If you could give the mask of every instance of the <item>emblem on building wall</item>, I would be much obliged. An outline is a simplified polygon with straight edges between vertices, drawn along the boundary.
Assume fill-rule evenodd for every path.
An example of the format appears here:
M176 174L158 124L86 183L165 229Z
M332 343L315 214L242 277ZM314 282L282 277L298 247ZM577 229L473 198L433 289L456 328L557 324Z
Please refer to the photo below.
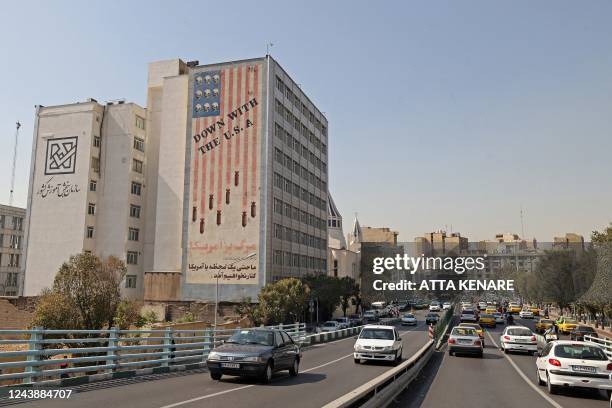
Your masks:
M47 139L47 144L45 166L45 175L70 174L74 174L76 167L76 158L78 137L67 137L63 138Z

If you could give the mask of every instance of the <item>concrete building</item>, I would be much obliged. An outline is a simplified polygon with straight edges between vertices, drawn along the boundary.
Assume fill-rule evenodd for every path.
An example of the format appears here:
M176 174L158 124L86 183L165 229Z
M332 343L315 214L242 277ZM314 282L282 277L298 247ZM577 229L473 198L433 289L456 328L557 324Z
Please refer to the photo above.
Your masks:
M567 249L575 251L576 253L580 253L584 252L585 248L585 244L584 237L581 235L573 233L566 233L564 237L553 237L553 249Z
M37 109L29 199L27 236L31 245L26 256L26 295L35 295L50 285L59 266L71 255L86 250L104 256L115 255L125 259L129 267L124 290L126 295L153 301L214 301L218 283L220 301L238 301L247 296L255 300L262 285L286 277L327 272L327 167L328 120L274 59L266 57L208 65L174 59L149 64L146 110L133 104L100 105L95 101Z
M468 250L468 238L462 237L460 233L453 233L447 234L446 231L437 231L424 234L422 237L418 237L414 239L415 256L445 256L458 255Z
M86 102L47 107L39 106L36 111L25 233L26 239L24 296L37 296L43 288L50 287L59 268L70 256L87 250L102 257L113 255L126 261L128 271L122 286L123 295L138 298L143 294L142 256L143 252L143 229L146 157L146 111L136 104L121 102L103 105L91 99Z
M361 250L356 248L357 242L352 243L355 250L349 249L343 232L343 219L334 202L332 196L328 192L328 270L328 275L336 277L349 277L358 282L359 278L360 256Z
M0 296L16 296L20 293L20 289L22 285L23 253L25 247L23 235L26 210L22 208L4 205L0 205Z

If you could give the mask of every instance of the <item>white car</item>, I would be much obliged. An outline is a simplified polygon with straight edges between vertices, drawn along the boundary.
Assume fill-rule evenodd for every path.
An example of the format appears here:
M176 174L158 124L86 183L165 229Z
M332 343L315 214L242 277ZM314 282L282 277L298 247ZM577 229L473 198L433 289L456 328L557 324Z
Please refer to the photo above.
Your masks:
M478 319L474 311L469 309L464 309L461 313L460 318L460 322L476 322L479 320Z
M354 345L354 362L359 365L362 360L390 361L396 364L400 362L402 357L402 341L400 336L394 326L372 325L365 325L362 329Z
M532 311L528 309L524 309L519 312L520 319L521 318L529 318L533 319L534 317L534 315Z
M482 301L478 303L478 306L479 310L486 310L487 304L487 303Z
M401 318L401 325L417 325L417 321L416 317L412 314L410 313L406 313L408 314L404 314Z
M525 351L529 354L536 354L538 350L536 335L528 328L524 326L507 326L500 337L500 347L506 354L510 351Z
M444 310L452 309L451 308L451 303L449 302L444 302L442 308Z
M331 332L335 331L340 330L340 323L336 321L326 321L321 327L321 332Z
M469 302L462 302L461 305L462 309L467 308L471 308L472 306L473 305Z
M497 312L496 312L492 314L495 318L496 325L497 324L505 324L505 320L503 315L501 313Z
M341 317L336 319L335 319L339 324L339 329L345 329L350 327L351 326L350 321L347 317Z
M429 307L429 310L430 312L435 311L439 311L441 310L440 303L436 301L432 301Z
M538 381L539 385L546 385L549 393L554 394L562 387L580 387L611 391L612 387L611 375L612 365L602 348L594 344L562 340L549 342L539 355L536 361Z

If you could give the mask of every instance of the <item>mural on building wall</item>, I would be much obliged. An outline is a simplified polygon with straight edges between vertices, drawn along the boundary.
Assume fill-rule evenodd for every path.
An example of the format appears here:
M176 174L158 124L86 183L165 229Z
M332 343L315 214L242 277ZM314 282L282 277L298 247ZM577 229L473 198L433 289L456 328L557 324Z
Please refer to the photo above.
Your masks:
M186 276L187 283L199 284L219 282L237 284L258 284L260 219L258 209L260 190L259 166L261 147L262 110L260 106L262 91L262 63L249 64L229 65L217 70L205 70L193 72L191 93L192 103L191 119L192 133L191 144L189 201L190 209L188 224L188 264Z
M45 175L70 174L74 174L76 167L77 147L78 141L78 137L65 137L61 138L47 139L45 166Z

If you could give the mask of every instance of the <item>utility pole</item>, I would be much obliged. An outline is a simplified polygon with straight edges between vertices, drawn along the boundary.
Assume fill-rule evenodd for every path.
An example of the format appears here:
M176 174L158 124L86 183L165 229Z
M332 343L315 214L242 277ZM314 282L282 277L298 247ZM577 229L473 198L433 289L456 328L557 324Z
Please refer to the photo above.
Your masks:
M21 126L20 122L16 122L15 140L14 145L13 157L12 166L11 181L9 201L9 206L12 206L13 202L13 196L15 184L15 178L16 162L17 156L18 140L19 130Z

